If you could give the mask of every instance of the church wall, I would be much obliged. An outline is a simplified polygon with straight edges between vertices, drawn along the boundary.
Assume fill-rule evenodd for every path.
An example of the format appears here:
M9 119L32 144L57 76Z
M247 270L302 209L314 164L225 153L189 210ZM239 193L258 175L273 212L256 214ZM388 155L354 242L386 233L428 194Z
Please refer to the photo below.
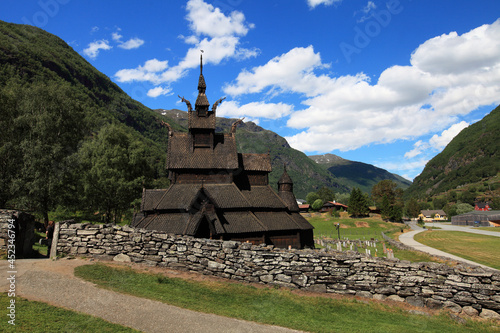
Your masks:
M345 252L317 250L278 249L270 246L230 241L199 239L186 236L177 236L156 231L113 225L74 224L65 222L60 224L60 237L57 242L57 252L69 255L93 256L99 259L112 259L119 254L133 262L154 266L190 271L235 280L279 286L317 292L367 297L381 300L386 298L419 306L426 306L433 309L446 308L458 313L465 307L472 307L480 312L484 309L492 310L500 313L500 273L478 267L462 266L451 267L436 263L412 263L395 259L375 258L352 251Z

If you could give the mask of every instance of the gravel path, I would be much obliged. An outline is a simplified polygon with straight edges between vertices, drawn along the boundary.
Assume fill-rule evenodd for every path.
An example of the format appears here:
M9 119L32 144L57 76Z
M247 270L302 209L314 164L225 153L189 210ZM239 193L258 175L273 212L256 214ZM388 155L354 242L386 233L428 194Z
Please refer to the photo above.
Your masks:
M413 222L409 223L409 224L413 231L402 234L398 237L400 242L417 250L436 256L446 257L459 262L463 262L473 266L480 266L491 270L500 271L488 266L477 263L473 261L462 258L439 250L425 245L418 242L414 240L414 235L415 235L426 230L417 225ZM442 223L435 226L443 227ZM458 230L461 231L468 232L466 228L463 228L466 230ZM443 230L453 230L451 229L443 228ZM440 232L437 229L436 232ZM480 229L475 231L481 231ZM488 232L491 233L496 233L494 232Z
M26 299L40 301L53 305L96 316L108 321L133 328L145 332L193 332L299 332L292 330L275 326L266 325L188 310L169 305L164 303L122 294L97 287L93 284L75 277L73 271L76 266L87 264L90 262L79 259L54 261L47 259L25 259L16 261L16 294ZM5 275L9 271L6 260L1 260L0 265L1 275ZM0 291L6 291L8 284L7 278L0 278Z

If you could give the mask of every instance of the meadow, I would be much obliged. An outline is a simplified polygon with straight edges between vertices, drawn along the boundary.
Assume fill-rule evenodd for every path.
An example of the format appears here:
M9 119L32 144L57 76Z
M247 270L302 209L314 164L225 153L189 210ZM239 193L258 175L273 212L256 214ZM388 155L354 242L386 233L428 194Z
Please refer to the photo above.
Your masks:
M489 266L493 268L500 269L500 258L498 255L498 249L500 249L500 237L481 235L457 231L427 231L416 235L414 239L423 244L457 256Z

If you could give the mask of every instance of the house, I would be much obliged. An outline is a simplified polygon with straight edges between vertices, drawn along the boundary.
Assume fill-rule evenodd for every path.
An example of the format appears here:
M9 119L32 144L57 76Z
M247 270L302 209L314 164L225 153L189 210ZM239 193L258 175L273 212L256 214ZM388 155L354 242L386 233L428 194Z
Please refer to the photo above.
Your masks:
M298 205L299 209L299 212L302 213L307 213L309 211L310 207L310 205L308 204L300 204Z
M445 212L442 210L421 210L421 212L418 217L418 218L423 220L424 221L442 221L447 220L447 216Z
M338 211L342 211L340 210L346 211L348 207L349 206L339 203L338 203L335 201L328 201L326 202L325 202L320 210L320 212L331 212L335 210Z
M134 227L202 238L245 241L255 244L263 243L285 248L291 247L295 248L314 247L313 236L313 226L299 214L299 208L293 192L293 183L285 168L278 182L278 194L269 185L268 175L272 170L271 162L269 154L238 154L235 134L237 126L241 120L235 122L229 133L216 133L216 107L223 99L219 99L211 108L205 93L206 86L203 74L203 64L201 59L197 98L194 111L190 102L182 98L188 109L188 133L173 132L168 124L169 131L166 167L169 171L170 187L166 189L145 189L142 196L141 211L135 215L132 223Z
M489 203L483 202L476 202L475 205L475 211L490 211L491 209L489 205Z

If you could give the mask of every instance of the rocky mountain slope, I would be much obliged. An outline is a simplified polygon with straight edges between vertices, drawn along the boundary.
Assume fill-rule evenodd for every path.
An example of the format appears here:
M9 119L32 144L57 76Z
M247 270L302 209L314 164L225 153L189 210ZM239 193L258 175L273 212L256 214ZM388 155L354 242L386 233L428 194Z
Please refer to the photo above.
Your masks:
M324 167L338 179L340 183L351 188L356 187L367 193L370 193L373 186L382 180L389 179L395 182L400 188L405 189L411 185L412 182L398 175L390 173L386 170L365 163L347 160L333 154L326 154L324 155L314 155L309 157L318 164Z

